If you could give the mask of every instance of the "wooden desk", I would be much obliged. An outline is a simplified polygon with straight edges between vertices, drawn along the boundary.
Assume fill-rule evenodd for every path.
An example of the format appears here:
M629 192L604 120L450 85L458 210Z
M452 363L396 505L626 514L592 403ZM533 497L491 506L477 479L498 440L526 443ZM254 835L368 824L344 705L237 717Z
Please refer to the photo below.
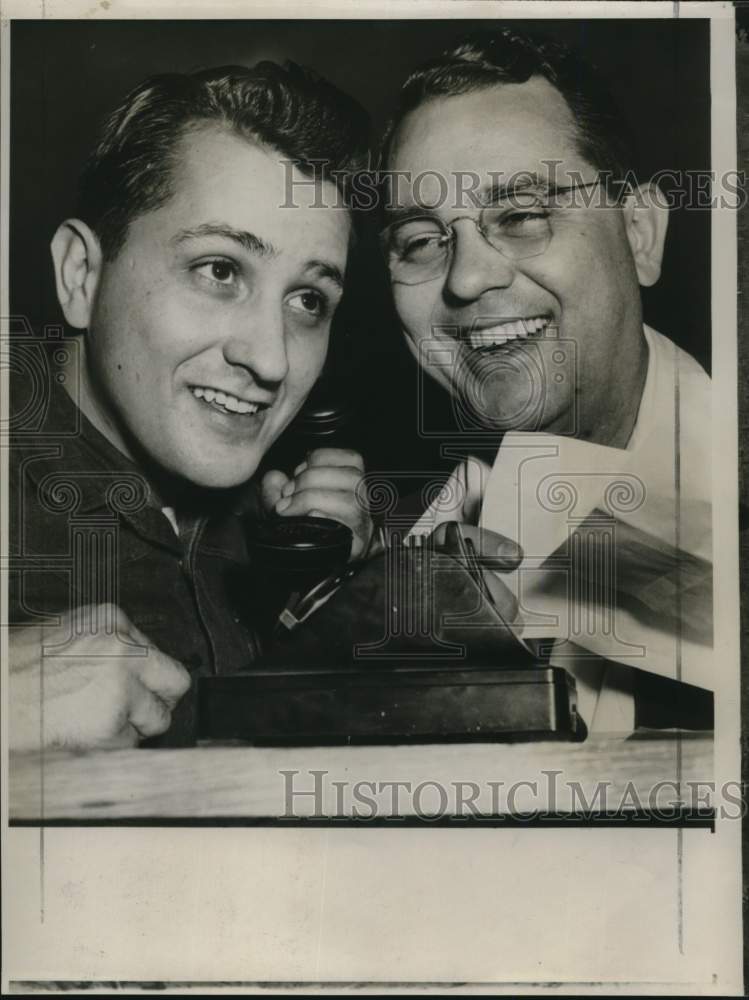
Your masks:
M705 785L713 776L712 735L661 734L645 738L593 737L582 743L476 744L302 748L265 748L204 746L179 750L127 750L83 754L57 753L14 755L10 761L10 823L206 823L237 822L250 824L275 819L287 824L301 817L369 819L373 811L377 821L397 822L431 813L446 819L457 814L470 821L475 812L501 819L528 813L588 817L622 809L668 810L679 799L687 811L703 808L711 802ZM361 800L364 795L375 801L375 809ZM471 809L471 783L478 787ZM314 790L317 781L318 795L293 795Z

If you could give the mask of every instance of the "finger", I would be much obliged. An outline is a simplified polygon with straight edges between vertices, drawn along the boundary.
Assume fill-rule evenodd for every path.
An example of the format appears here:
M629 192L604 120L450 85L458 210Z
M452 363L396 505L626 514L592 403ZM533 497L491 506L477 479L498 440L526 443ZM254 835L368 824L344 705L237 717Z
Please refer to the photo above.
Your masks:
M324 489L348 491L353 494L357 494L359 485L362 480L361 470L352 466L315 466L307 469L295 477L283 491L283 496L289 496L305 489Z
M118 606L112 603L81 605L72 609L67 615L53 635L62 639L62 643L49 641L53 636L45 637L43 653L46 658L65 654L61 648L71 644L70 651L81 648L78 644L85 643L85 649L81 652L88 657L99 656L106 658L125 656L129 655L138 656L142 653L138 640L135 636L133 623L124 611Z
M147 657L153 655L162 655L159 649L149 637L138 627L132 622L129 623L129 637L133 639L140 647L145 647ZM133 666L137 675L139 665L137 663Z
M84 635L88 636L105 635L113 635L126 636L131 630L132 624L129 618L118 605L111 603L79 605L70 611L73 635Z
M376 529L372 523L371 528L373 534L372 539L367 549L367 558L372 559L377 556L382 554L388 549L388 541L385 529L381 526Z
M355 450L339 448L319 448L309 452L307 456L307 466L352 466L364 472L364 462L362 456Z
M356 530L365 520L366 516L357 503L350 491L319 489L308 489L297 492L291 498L285 498L276 507L277 512L285 517L309 514L314 510L322 516L339 520Z
M351 529L353 536L350 558L355 559L360 557L366 549L372 529L372 522L368 515L364 514L354 500L350 492L340 491L304 490L288 500L288 506L279 513L283 516L299 516L303 515L323 517L338 521Z
M180 663L151 644L146 657L128 664L133 676L153 694L166 704L171 710L190 688L191 680L189 672Z
M310 517L331 518L344 524L351 529L353 536L351 549L349 557L350 561L356 560L363 556L369 549L370 536L375 528L368 516L357 522L347 520L343 515L334 517L329 513L313 508L307 512Z
M270 470L263 478L261 485L261 501L265 510L271 511L282 495L283 489L290 481L288 476L282 470Z
M134 679L130 709L128 717L128 721L135 729L141 738L146 738L159 735L167 730L171 722L171 713L169 708L162 699L156 696L142 684Z
M129 632L132 637L141 644L150 647L156 648L152 641L134 622L130 621L129 624Z
M501 572L516 570L523 558L523 552L521 547L511 539L490 530L461 523L460 528L464 538L472 540L478 557L483 567ZM431 535L436 548L441 549L445 547L445 537L448 521L437 527Z

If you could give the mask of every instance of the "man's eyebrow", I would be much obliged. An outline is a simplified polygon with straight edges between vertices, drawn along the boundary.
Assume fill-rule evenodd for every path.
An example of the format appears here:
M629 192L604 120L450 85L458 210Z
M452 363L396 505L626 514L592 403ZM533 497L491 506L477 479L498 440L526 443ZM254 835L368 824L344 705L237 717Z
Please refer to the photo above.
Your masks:
M319 260L310 260L305 265L304 271L309 272L315 272L319 277L331 280L343 291L344 285L344 277L342 271L335 265L325 261Z
M279 255L277 250L272 244L250 232L236 229L228 225L220 223L205 223L193 228L181 230L171 239L172 243L177 244L202 237L217 236L232 240L240 245L249 253L266 257ZM329 279L339 286L343 291L344 283L344 277L340 268L330 262L314 259L306 262L304 269L307 272L313 271L320 277Z
M250 232L236 229L229 225L221 223L205 223L193 228L181 230L171 239L171 243L178 244L194 239L214 236L226 238L237 243L248 253L264 257L275 256L277 252L273 245Z
M386 210L387 225L413 218L421 218L438 215L434 208L427 208L416 204L410 206L388 207Z
M480 189L480 201L484 204L491 204L508 197L506 196L529 190L539 191L541 193L550 191L550 186L547 179L538 174L527 171L523 171L511 177L507 183L502 183L496 178Z
M473 189L465 191L462 196L468 205L473 196L476 206L491 205L508 197L508 195L518 194L524 191L536 191L540 193L550 193L553 189L545 178L539 174L528 171L523 171L510 176L507 182L501 183L499 172L491 180L477 191ZM387 223L392 224L413 217L422 217L435 216L439 213L432 207L425 207L416 203L408 206L388 206L386 210Z

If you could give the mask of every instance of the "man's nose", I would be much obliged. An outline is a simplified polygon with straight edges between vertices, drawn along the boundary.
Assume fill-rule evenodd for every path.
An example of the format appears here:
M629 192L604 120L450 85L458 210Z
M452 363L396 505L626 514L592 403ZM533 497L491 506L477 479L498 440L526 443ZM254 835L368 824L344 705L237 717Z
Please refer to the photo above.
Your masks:
M451 297L464 301L474 301L491 288L507 288L515 278L515 266L514 262L489 245L471 220L465 218L454 225L455 236L452 256L445 284L445 290Z
M238 318L229 337L224 341L223 350L226 361L231 365L236 365L248 369L256 381L263 383L281 383L287 375L289 367L286 340L286 331L281 309L263 309L256 306Z

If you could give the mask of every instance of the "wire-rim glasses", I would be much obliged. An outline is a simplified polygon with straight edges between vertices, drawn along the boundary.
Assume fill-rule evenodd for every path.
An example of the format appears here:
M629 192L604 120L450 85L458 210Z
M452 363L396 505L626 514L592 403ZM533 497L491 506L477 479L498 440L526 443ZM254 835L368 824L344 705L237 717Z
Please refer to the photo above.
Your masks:
M476 217L472 215L458 216L447 222L433 215L415 213L386 227L380 235L380 243L393 281L405 284L418 284L441 276L448 270L455 243L454 223L464 219L471 220L490 246L508 259L521 260L541 255L547 250L553 236L549 198L574 190L594 187L602 183L599 177L594 181L562 187L549 188L542 192L527 190L515 191L502 202L484 206Z

